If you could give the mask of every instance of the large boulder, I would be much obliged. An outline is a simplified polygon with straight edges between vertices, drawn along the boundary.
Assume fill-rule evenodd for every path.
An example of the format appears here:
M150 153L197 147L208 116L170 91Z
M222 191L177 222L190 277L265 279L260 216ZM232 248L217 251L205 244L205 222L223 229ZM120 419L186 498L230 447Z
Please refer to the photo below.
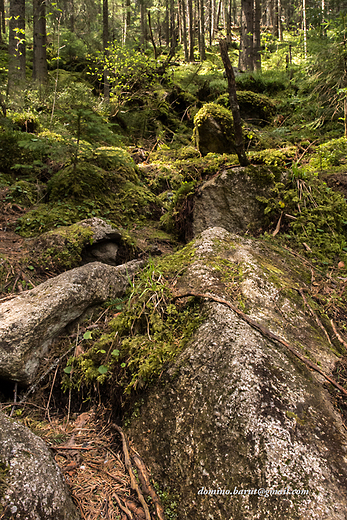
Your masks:
M249 231L255 233L260 231L264 223L264 204L259 201L259 197L270 197L274 181L280 179L280 173L273 168L274 173L267 167L250 166L246 168L238 167L223 171L218 175L202 184L194 196L192 207L191 224L186 227L188 240L210 227L222 227L231 232L239 234L244 234Z
M27 428L0 413L0 461L1 483L0 512L2 520L80 520L80 516L72 501L59 469L45 443Z
M119 258L119 253L121 246L121 240L122 236L120 232L102 219L97 217L93 217L76 223L69 226L63 226L53 230L44 233L38 237L31 241L30 247L32 251L31 262L38 268L44 268L48 267L58 272L76 267L82 263L99 261L112 265L116 265L122 263Z
M309 370L307 366L282 345L257 330L225 304L206 299L201 301L201 311L205 316L205 320L186 347L161 375L159 383L142 396L142 407L136 411L128 429L140 453L151 468L154 479L176 499L179 520L219 520L292 519L342 520L347 518L347 436L340 417L331 404L329 393L323 386L324 378ZM263 242L232 235L220 227L205 231L181 253L186 265L177 265L176 294L208 293L214 297L232 301L249 317L285 340L329 374L338 360L336 343L330 348L322 331L308 312L297 290L310 282L310 274L296 258Z
M95 262L73 269L47 281L33 289L8 301L0 303L0 378L18 382L23 385L29 385L35 376L41 359L46 353L52 341L65 327L83 314L87 308L105 301L110 298L123 296L131 277L143 264L138 261L132 261L117 267Z
M207 103L199 110L194 119L194 135L197 147L202 155L210 153L228 153L226 154L236 153L235 148L233 118L231 112L222 106L212 103Z

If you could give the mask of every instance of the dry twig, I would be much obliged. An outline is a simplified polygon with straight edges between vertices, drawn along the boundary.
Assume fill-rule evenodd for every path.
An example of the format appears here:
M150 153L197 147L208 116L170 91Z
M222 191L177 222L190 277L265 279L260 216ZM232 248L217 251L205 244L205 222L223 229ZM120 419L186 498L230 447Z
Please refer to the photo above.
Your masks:
M266 337L283 345L294 355L309 367L319 373L328 381L345 395L347 396L347 390L344 388L332 378L320 369L320 367L306 358L290 345L289 343L273 333L267 328L251 319L251 318L229 302L223 299L207 293L202 293L187 292L187 293L174 295L174 299L186 297L190 296L209 299L227 306L237 314L252 327L257 330Z

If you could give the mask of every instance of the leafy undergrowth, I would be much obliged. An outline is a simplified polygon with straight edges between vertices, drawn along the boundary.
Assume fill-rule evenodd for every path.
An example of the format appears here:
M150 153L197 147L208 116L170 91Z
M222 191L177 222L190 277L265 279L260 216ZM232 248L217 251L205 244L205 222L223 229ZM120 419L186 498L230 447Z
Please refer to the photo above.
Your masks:
M101 335L85 353L69 358L63 381L64 389L72 388L76 391L94 384L102 384L112 377L116 377L117 383L127 395L158 380L165 367L174 360L204 319L197 303L190 300L184 304L172 301L172 281L168 275L171 266L163 260L158 264L150 262L133 284L126 301L114 301L115 309L120 311L109 324L109 332Z

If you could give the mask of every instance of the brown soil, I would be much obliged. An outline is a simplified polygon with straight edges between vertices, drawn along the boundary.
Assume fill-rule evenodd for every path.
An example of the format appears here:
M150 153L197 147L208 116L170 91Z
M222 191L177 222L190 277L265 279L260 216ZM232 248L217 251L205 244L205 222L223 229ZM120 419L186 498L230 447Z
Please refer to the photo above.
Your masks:
M10 262L17 261L25 255L27 251L25 245L24 239L14 232L17 219L24 214L27 210L16 204L6 201L7 188L0 190L0 256L6 256Z
M343 194L346 199L347 199L347 172L343 172L345 173L328 174L326 173L322 174L321 178L327 183L327 185L335 191L338 191Z

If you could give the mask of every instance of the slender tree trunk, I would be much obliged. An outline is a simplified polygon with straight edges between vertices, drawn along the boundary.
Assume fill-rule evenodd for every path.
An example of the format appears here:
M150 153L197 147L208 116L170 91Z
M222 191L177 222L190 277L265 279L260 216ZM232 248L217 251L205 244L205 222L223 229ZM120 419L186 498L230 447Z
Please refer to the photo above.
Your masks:
M277 19L278 23L278 37L280 41L283 41L282 24L282 7L281 0L278 0L277 8L278 10L278 15Z
M157 59L158 54L153 34L151 22L151 15L149 9L147 13L148 15L148 21L150 37L153 46L154 54L154 58Z
M186 5L185 0L181 0L179 1L181 16L182 36L184 48L185 61L188 62L189 60L188 50L187 31L187 16Z
M240 43L239 64L239 68L244 71L253 71L253 0L241 0L241 34Z
M165 33L166 45L169 46L170 42L170 26L169 19L170 21L169 4L169 0L165 0L165 23L164 21L165 29Z
M69 24L71 32L75 32L75 9L74 0L70 0L70 15Z
M220 29L219 28L221 12L222 4L222 0L219 0L218 5L217 13L216 18L216 30Z
M106 60L108 54L107 49L109 42L109 19L108 4L108 0L103 0L103 48L105 60ZM108 71L106 66L103 74L104 88L104 98L107 103L110 98L110 87L108 77Z
M303 24L304 42L304 56L306 60L307 58L307 32L306 13L306 0L303 0L302 6L303 14Z
M231 43L231 14L229 8L229 0L225 0L224 7L224 17L226 34L227 42L230 43Z
M47 47L46 18L46 0L33 0L33 38L34 42L33 47L33 80L37 81L41 85L47 82L48 77L47 66L46 45Z
M170 50L172 53L176 46L176 42L175 21L175 5L174 0L170 0L169 6L170 16L170 26L169 30L170 34Z
M189 61L192 62L194 61L194 36L193 15L193 7L192 0L188 0L188 18L189 28L188 32L189 40Z
M232 17L234 27L236 24L237 26L237 7L236 0L231 0L230 3L230 14L232 11Z
M216 0L212 0L212 4L211 19L211 35L212 41L213 41L215 37L216 27Z
M141 0L140 3L140 9L141 29L141 45L143 50L145 49L147 38L147 25L146 14L147 8L146 10L145 0Z
M260 29L261 21L261 0L255 0L254 19L253 42L253 70L261 71L261 27Z
M208 9L208 25L209 43L210 47L212 47L212 37L213 29L212 22L213 14L212 16L213 8L213 0L209 0Z
M199 22L200 30L199 28L200 38L200 60L203 61L206 59L205 48L205 13L204 0L199 0L200 6L200 10L199 8L200 14Z
M127 41L128 36L128 32L130 25L131 21L131 17L130 0L125 0L125 8L124 17L123 36L123 45L125 45Z
M13 87L20 86L25 80L25 0L11 0L10 5L9 37L9 58L8 81L8 92L12 91Z
M272 34L276 37L278 38L278 5L277 0L272 0L272 11L273 27Z
M235 146L239 161L241 166L247 166L249 163L245 152L240 113L237 98L235 77L228 53L228 44L226 40L219 41L221 56L225 70L228 83L229 100L233 117L235 138Z
M3 36L1 36L6 34L5 19L5 9L4 0L0 0L0 43L4 42L3 41Z

